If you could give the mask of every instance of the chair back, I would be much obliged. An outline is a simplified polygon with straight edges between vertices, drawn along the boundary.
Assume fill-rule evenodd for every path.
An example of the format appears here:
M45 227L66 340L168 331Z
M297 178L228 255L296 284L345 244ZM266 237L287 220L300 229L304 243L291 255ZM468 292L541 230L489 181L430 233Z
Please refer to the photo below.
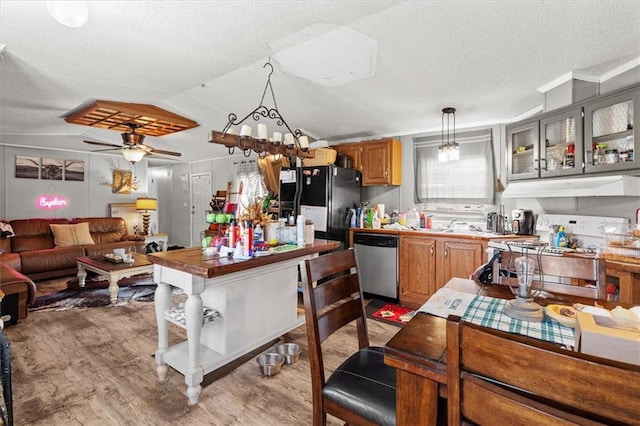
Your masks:
M495 330L464 322L457 317L450 317L447 322L448 425L459 425L463 420L479 424L567 424L637 424L640 419L640 367L561 349L554 345L521 336Z
M528 256L536 261L536 274L533 280L542 282L543 290L556 293L606 300L606 279L605 262L603 258L568 254L563 256L545 255L539 255L533 250ZM514 260L523 254L508 251L504 251L499 262L500 268L511 272L515 272ZM508 280L513 284L517 284L517 277L501 277L494 273L494 280L506 285Z
M351 322L356 321L359 348L369 347L369 343L364 304L357 269L354 249L347 249L326 254L301 262L301 270L306 326L309 343L309 354L314 392L320 392L325 383L324 366L321 343L335 332Z

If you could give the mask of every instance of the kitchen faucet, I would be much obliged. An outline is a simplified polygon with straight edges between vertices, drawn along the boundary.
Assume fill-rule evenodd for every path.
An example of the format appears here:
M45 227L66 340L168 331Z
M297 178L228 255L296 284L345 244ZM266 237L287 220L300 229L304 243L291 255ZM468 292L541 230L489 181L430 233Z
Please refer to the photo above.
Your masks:
M452 219L448 224L446 228L451 228L453 224L458 223L462 224L466 224L467 223L458 219Z

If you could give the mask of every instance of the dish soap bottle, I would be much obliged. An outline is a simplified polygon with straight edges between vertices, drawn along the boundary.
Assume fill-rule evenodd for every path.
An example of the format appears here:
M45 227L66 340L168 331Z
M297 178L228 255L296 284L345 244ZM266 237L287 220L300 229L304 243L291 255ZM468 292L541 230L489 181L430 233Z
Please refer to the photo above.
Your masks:
M568 245L568 238L563 226L559 226L558 231L556 235L556 247L567 247Z

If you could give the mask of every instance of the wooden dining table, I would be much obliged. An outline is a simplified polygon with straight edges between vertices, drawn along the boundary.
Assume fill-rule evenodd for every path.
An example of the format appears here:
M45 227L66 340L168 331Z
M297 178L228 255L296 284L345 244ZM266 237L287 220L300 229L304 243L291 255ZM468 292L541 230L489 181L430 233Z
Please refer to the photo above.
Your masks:
M440 317L422 312L418 312L384 347L384 360L386 364L397 369L397 425L427 425L446 424L446 413L443 402L446 397L447 373L446 350L446 318ZM509 287L505 285L482 285L472 280L453 277L444 287L457 291L510 300L514 297ZM571 305L576 302L589 306L597 305L611 310L620 303L562 294L545 293L545 298L536 298L536 302L543 306L551 304Z

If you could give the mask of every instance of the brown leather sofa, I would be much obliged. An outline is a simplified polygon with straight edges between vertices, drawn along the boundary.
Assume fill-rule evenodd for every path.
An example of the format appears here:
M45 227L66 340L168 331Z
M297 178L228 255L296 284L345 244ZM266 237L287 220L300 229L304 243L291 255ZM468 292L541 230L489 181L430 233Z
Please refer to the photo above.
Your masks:
M145 253L145 237L127 234L125 219L120 218L98 217L74 218L75 219L53 218L19 219L8 221L15 235L10 238L0 239L0 285L6 295L11 293L9 283L25 294L19 298L20 318L26 318L27 307L36 299L36 287L33 281L37 281L73 275L77 273L76 257L108 254L117 248L132 249L139 253ZM55 245L55 239L50 224L66 225L82 223L87 221L90 235L95 244L87 244L63 247Z

